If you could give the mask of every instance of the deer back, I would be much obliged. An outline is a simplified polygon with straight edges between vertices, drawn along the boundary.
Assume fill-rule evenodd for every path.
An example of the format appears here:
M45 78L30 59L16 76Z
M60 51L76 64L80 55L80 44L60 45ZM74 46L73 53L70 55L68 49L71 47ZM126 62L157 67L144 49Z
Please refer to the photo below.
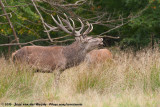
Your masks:
M56 68L64 68L66 60L63 54L63 47L59 46L52 47L36 46L26 46L22 48L17 51L12 55L15 60L18 61L28 63L28 64L36 66L36 67L41 69L46 68L44 69L52 70Z

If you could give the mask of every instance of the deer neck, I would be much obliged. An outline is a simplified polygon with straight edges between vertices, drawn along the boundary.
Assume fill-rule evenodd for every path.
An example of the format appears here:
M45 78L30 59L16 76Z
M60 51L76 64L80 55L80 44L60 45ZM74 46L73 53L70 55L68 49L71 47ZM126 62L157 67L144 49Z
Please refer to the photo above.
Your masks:
M69 67L72 66L77 65L83 61L87 53L85 50L85 48L84 44L77 41L75 42L70 45L65 47L63 51L63 53L65 57L67 62L67 66Z

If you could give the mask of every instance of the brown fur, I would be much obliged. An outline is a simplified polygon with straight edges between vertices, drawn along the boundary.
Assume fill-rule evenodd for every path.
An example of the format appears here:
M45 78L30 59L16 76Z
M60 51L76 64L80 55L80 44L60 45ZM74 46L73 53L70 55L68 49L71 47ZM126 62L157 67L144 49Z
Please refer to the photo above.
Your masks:
M64 70L70 67L80 64L84 59L88 51L85 47L86 47L87 43L82 43L78 41L75 42L68 46L51 46L53 47L45 46L26 46L18 50L12 54L12 58L16 60L16 61L28 63L28 64L33 66L37 68L38 69L46 70L50 70L51 72L56 69L63 71Z
M93 50L89 52L86 56L85 60L89 63L92 64L102 63L109 59L112 59L112 53L107 49L101 49L97 50Z

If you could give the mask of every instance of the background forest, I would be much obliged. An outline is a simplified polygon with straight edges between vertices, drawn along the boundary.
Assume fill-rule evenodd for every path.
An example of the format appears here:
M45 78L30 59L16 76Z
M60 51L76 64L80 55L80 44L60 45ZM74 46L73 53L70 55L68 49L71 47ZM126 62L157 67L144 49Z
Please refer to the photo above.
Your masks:
M66 13L67 15L75 20L78 18L82 19L84 22L88 21L93 24L94 28L93 32L90 34L93 36L103 36L105 40L105 46L120 46L121 49L132 48L136 51L145 47L152 47L153 49L154 44L158 44L160 37L160 29L159 31L160 25L160 0L100 0L64 0L66 1L60 0L34 0L35 4L40 14L39 15L33 4L32 0L2 0L6 14L1 7L0 10L0 44L7 44L11 43L17 46L8 46L0 45L0 52L10 53L10 50L15 50L18 46L12 43L17 43L17 40L16 40L7 18L6 19L6 15L9 17L14 27L15 32L17 37L20 43L26 43L24 45L56 45L69 44L73 41L73 37L61 37L66 35L63 31L54 32L50 32L50 34L46 34L40 15L41 15L45 23L49 24L54 25L53 21L50 15L56 16L57 14L63 16L63 13ZM47 37L51 36L52 40ZM77 20L77 24L80 25Z

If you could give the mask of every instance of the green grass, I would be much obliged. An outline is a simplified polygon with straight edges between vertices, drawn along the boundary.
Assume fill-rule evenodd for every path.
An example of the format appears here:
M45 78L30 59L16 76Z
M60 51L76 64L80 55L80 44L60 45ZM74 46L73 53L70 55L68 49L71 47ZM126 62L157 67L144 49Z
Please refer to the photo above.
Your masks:
M15 65L10 61L0 58L0 102L7 103L21 103L19 102L28 103L55 103L59 104L64 103L82 103L83 107L156 107L160 106L160 54L159 50L155 50L153 54L150 50L137 52L136 56L130 52L126 53L121 51L117 54L114 55L113 61L107 61L102 64L94 65L88 65L84 63L76 67L71 68L66 70L61 76L60 80L59 89L55 90L53 85L54 77L53 73L34 73L34 69L30 68L29 66Z

